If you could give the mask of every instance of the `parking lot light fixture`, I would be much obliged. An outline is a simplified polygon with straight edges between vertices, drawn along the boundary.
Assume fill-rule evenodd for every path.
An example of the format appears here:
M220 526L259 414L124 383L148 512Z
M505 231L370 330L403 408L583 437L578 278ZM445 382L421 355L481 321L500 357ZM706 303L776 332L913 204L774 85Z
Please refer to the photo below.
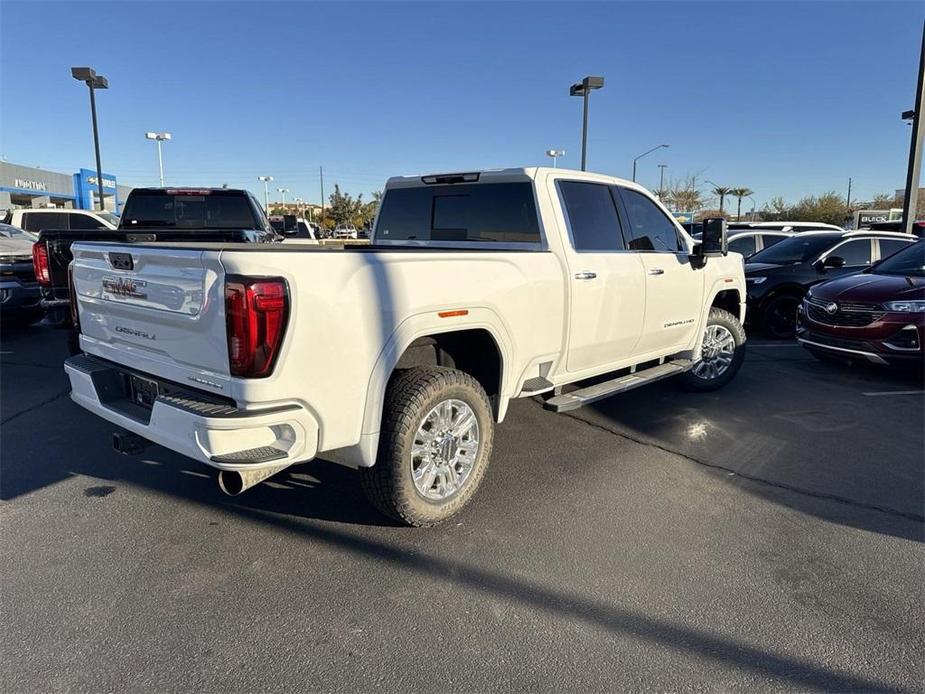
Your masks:
M579 96L583 98L583 115L582 138L581 170L586 171L587 139L589 111L589 97L592 90L601 89L604 85L604 78L601 76L585 76L581 82L570 85L570 96Z
M667 148L671 145L665 144L661 144L657 146L650 149L638 156L634 158L633 163L632 177L632 181L636 182L636 165L638 160L648 155L649 154L662 148Z
M171 134L168 132L159 133L155 132L146 132L145 135L146 139L155 141L157 146L160 187L164 187L165 183L164 178L162 151L161 147L163 142L171 140Z
M557 158L566 154L566 150L563 149L559 150L554 149L550 149L546 151L546 155L552 158L554 163L554 168L557 168Z
M95 100L95 89L108 89L108 79L96 73L94 69L87 67L71 67L71 73L73 78L86 84L89 90L95 154L97 171L97 179L100 211L104 211L103 180L100 151L97 115Z
M264 183L265 193L265 213L269 216L269 204L268 187L268 183L274 180L272 176L258 176L258 180Z
M285 211L286 201L286 194L291 191L289 189L280 187L281 188L277 188L277 192L281 193L282 197L282 203Z

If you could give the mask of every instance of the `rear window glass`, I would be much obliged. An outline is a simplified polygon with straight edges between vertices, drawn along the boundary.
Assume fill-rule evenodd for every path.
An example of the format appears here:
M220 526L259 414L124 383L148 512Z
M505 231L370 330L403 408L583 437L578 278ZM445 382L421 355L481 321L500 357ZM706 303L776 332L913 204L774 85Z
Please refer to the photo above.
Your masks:
M532 187L529 182L441 185L391 189L386 192L379 215L375 235L379 241L417 241L539 243L540 235Z
M124 226L182 228L231 228L250 229L259 228L248 197L239 193L230 194L213 191L205 194L179 194L173 195L161 192L132 194L127 201L121 219Z

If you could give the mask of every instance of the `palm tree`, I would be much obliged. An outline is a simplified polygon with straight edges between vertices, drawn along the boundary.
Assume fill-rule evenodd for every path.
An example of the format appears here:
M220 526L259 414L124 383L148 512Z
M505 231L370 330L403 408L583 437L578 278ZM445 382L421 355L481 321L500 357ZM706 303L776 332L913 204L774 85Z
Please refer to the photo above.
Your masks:
M739 188L734 188L729 191L729 195L736 197L738 202L736 221L740 221L741 215L741 202L742 198L752 195L755 192L746 187L737 187Z
M720 202L719 207L720 216L723 216L724 206L724 198L733 194L733 189L729 187L716 185L712 190L713 194L719 197Z

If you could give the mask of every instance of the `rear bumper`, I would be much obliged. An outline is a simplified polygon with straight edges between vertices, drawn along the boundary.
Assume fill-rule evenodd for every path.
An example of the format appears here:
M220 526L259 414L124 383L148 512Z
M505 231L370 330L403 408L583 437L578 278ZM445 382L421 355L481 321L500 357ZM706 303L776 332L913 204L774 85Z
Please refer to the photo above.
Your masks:
M77 355L65 361L65 370L71 382L71 400L104 419L139 436L220 470L239 471L282 466L312 459L318 451L318 423L303 406L295 404L262 404L259 410L241 410L232 406L175 395L159 395L149 410L134 404L126 393L124 382L131 371L110 362L86 355ZM255 451L271 451L272 455L255 455Z

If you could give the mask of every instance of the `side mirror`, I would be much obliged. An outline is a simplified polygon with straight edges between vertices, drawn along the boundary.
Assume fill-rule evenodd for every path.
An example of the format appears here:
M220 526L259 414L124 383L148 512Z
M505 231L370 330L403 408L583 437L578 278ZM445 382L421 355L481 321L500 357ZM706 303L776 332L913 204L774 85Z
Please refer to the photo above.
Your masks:
M709 218L702 221L703 227L699 249L699 255L705 258L709 257L724 256L728 255L728 246L726 220L722 218Z
M829 256L824 259L816 261L813 266L818 272L823 273L830 268L836 269L839 268L843 268L846 264L845 258L838 256Z

